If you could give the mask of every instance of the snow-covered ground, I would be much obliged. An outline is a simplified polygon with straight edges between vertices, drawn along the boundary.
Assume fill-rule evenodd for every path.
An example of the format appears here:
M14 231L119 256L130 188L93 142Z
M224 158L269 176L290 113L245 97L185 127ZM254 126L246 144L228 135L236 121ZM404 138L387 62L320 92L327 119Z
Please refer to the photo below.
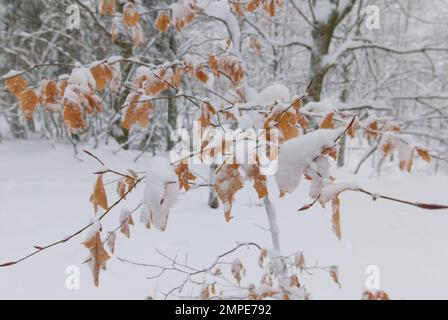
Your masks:
M347 192L341 196L342 241L338 241L331 229L331 208L323 209L317 205L308 211L298 214L297 209L310 202L307 183L303 182L293 194L279 200L276 183L270 183L270 192L276 206L281 236L282 252L287 255L303 249L307 265L339 265L341 289L333 282L327 273L317 270L312 275L302 274L301 279L315 299L359 299L364 291L367 265L377 265L380 271L380 285L393 299L432 298L448 298L448 211L431 212L381 200L374 202L363 194ZM117 239L115 256L107 263L107 270L100 274L100 288L94 288L90 270L83 262L89 253L82 243L86 235L81 235L68 242L45 251L17 265L0 269L0 299L27 298L79 299L83 298L114 299L142 299L148 296L162 298L161 293L175 287L181 278L169 273L159 279L145 279L158 271L121 262L116 257L147 263L169 265L168 261L156 252L156 248L168 255L183 260L188 253L188 264L200 267L211 265L217 255L233 247L236 241L253 241L269 248L270 242L265 212L251 187L238 192L232 212L235 218L229 223L225 222L222 208L214 210L207 207L208 190L204 187L182 195L171 211L166 232L148 230L136 220L129 240L119 233ZM78 155L83 161L76 160L70 146L58 145L54 148L46 141L3 141L0 146L0 263L15 259L32 251L34 245L43 245L62 238L86 224L92 215L93 210L89 198L95 179L92 173L99 168L99 164L85 154ZM395 167L385 168L380 179L362 172L356 177L347 170L336 170L336 178L342 182L356 182L371 191L410 200L439 203L447 203L448 178L442 175L430 175L426 164L421 164L411 175L398 173ZM150 157L143 157L135 164L132 159L137 155L132 152L121 152L114 156L112 147L106 147L93 152L112 168L119 170L130 168L144 172ZM232 257L240 257L247 270L247 277L242 280L258 282L261 275L257 262L257 254L252 250L243 248ZM66 285L66 268L71 265L79 266L81 286L79 290L67 290ZM103 227L106 231L114 229L119 223L120 207L104 218ZM131 209L137 205L144 191L142 186L137 188L122 206ZM116 198L115 182L106 186L110 202ZM112 181L114 177L105 177L105 182Z

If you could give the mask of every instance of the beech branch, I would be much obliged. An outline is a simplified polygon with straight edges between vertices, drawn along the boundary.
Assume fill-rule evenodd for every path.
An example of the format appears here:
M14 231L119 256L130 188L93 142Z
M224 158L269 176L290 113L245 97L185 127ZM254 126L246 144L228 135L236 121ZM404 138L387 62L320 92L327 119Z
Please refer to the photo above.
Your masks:
M403 204L416 207L423 209L430 210L443 210L448 209L448 205L433 204L418 202L414 202L393 197L379 194L368 191L362 188L352 189L346 191L360 192L371 196L373 201L380 199L382 199L400 203ZM315 198L312 202L298 209L298 211L304 211L309 209L314 206L315 203L319 201L320 195Z

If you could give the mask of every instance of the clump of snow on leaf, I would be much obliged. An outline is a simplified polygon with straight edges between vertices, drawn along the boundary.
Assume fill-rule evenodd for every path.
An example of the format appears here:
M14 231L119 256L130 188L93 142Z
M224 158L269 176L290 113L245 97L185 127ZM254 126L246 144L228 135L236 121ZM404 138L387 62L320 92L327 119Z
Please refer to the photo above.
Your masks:
M228 0L220 0L218 1L213 1L206 6L205 14L219 19L225 22L231 36L234 45L239 46L240 30L237 19L231 11L230 6Z
M75 85L79 86L81 93L88 93L95 88L96 85L95 80L92 74L88 68L83 67L79 65L74 69L73 70L69 78L68 83L68 84Z
M308 103L302 108L302 112L306 112L320 114L326 114L330 112L334 112L336 108L335 105L334 101L327 99L317 102L312 101Z
M290 97L290 93L289 89L285 86L281 84L274 84L262 90L256 97L253 102L257 105L266 106L272 105L276 102L281 102L288 101Z
M321 155L322 150L327 147L331 147L338 136L345 130L341 128L339 129L319 129L308 134L297 137L287 141L280 147L278 164L278 169L275 178L281 192L286 192L291 193L297 188L300 182L303 171L315 158Z
M169 210L172 208L176 201L179 193L178 179L173 168L168 160L162 157L156 156L150 160L149 168L146 174L146 185L144 193L143 207L142 212L141 221L150 222L159 230L164 231L167 225Z
M348 190L358 190L359 186L355 183L341 183L337 184L335 183L333 184L329 184L325 186L321 189L319 198L319 202L324 204L330 201L334 198L338 196L341 192Z

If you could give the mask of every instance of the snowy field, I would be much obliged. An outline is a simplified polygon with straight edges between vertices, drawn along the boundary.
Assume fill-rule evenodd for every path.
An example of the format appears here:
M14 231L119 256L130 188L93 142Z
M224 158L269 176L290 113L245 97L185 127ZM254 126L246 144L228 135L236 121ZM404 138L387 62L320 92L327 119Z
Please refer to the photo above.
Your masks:
M279 200L277 186L271 182L269 189L277 210L283 254L289 254L303 249L307 265L338 265L340 274L341 290L331 279L327 273L320 270L313 271L313 275L301 274L301 281L308 289L314 299L360 299L365 287L367 265L375 265L379 267L381 289L387 292L392 299L448 299L448 293L448 211L431 212L382 200L375 202L363 194L346 192L341 197L342 242L338 240L331 230L331 208L323 209L317 205L305 212L298 213L297 209L310 201L304 181L295 193ZM168 261L156 252L156 248L167 255L183 260L188 254L188 264L197 267L209 266L217 255L234 247L236 241L253 241L267 247L271 247L265 212L252 188L245 188L238 193L233 211L234 218L229 224L224 220L222 207L214 211L207 206L208 188L202 188L181 196L171 212L166 231L148 230L135 218L136 225L131 228L131 239L118 234L115 254L107 264L107 271L100 274L100 288L94 288L90 269L83 263L89 251L81 244L85 238L83 234L64 244L55 247L17 265L0 269L0 299L26 298L53 299L143 299L148 296L163 298L162 293L178 285L183 278L171 273L159 279L147 279L158 271L121 262L117 257L145 263L169 265ZM93 211L89 198L95 179L92 173L99 168L99 164L85 154L78 155L82 162L75 158L69 145L57 145L54 149L48 141L3 141L0 145L0 263L16 259L32 251L34 245L44 245L62 238L88 223ZM414 201L447 203L448 178L442 175L430 175L429 166L420 162L411 175L399 173L395 164L384 168L381 179L361 173L356 182L371 191ZM145 172L149 156L134 163L135 152L123 152L113 155L113 147L91 150L112 168L122 170L130 168ZM247 269L247 275L242 283L259 282L261 274L257 262L258 254L251 249L242 248L232 257L239 257ZM80 266L80 290L66 289L66 268L71 265ZM120 208L116 208L103 221L104 230L113 230L118 224ZM123 205L130 210L142 199L143 185L137 188ZM334 172L339 182L352 182L356 177L347 170ZM116 199L115 182L106 186L110 203ZM365 173L372 171L366 163ZM114 179L110 176L105 178L105 183ZM191 287L181 294L189 295Z

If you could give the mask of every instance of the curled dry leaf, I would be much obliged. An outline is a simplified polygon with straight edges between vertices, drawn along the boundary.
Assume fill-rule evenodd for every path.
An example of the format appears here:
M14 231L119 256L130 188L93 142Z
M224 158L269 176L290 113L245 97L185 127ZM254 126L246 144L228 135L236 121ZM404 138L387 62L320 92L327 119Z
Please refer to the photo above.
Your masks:
M258 195L259 199L261 199L267 196L268 192L266 184L266 176L261 174L260 172L260 168L256 165L251 165L247 171L247 177L253 181L253 185Z
M240 165L236 164L232 164L228 165L224 165L217 169L219 170L216 176L214 188L219 198L223 202L225 213L225 218L228 223L232 218L233 218L231 214L232 204L234 200L234 196L236 192L243 188L241 176L238 169Z
M126 188L127 186L123 179L122 179L117 182L117 193L120 198L123 198L126 193Z
M166 11L159 11L155 24L156 28L161 32L165 32L168 30L170 23L170 16L168 12Z
M273 286L273 281L271 275L267 273L264 273L262 276L260 283L268 286L271 287Z
M417 153L420 157L421 158L425 161L429 163L433 160L429 154L428 150L420 148L416 148Z
M267 251L266 249L262 249L260 253L258 261L258 265L261 267L259 268L263 268L264 260L266 259L267 255Z
M204 68L197 68L195 71L195 77L199 80L204 83L208 83L207 82L209 78L207 74L203 69Z
M214 76L218 78L220 74L219 71L219 62L215 55L209 55L208 60L208 65L212 72Z
M209 287L208 285L204 285L202 289L200 294L200 298L203 300L208 300L210 298L210 294Z
M254 12L260 5L262 1L260 0L251 0L247 3L246 8L246 10L250 12Z
M338 196L335 196L332 200L332 211L333 209L332 218L332 228L334 233L335 233L339 240L341 240L341 236L340 217L340 201Z
M337 285L338 283L339 288L341 288L341 285L339 280L339 276L338 267L336 266L331 266L329 270L330 276Z
M198 120L201 124L201 127L204 128L208 127L210 125L212 117L216 114L216 111L214 107L207 101L203 103L201 107L200 116Z
M101 3L101 15L105 16L106 15L112 16L115 10L115 0L102 0Z
M39 98L33 89L27 89L23 91L18 95L19 105L19 107L22 112L27 119L32 119L33 114L37 105L39 102Z
M104 90L107 84L112 78L112 70L110 66L104 63L102 63L90 69L91 72L95 80L96 84L96 89L99 90Z
M328 113L321 123L320 126L321 129L333 129L335 127L334 124L333 120L334 114L335 113L331 112L329 113Z
M390 300L389 295L384 291L371 291L367 290L363 293L362 300Z
M127 216L129 217L124 220L126 221L121 221L121 225L120 232L126 236L128 238L130 238L130 232L129 225L134 225L134 223L131 216Z
M173 13L173 18L175 27L178 32L180 31L187 26L192 22L195 16L195 5L194 1L185 1L182 3L176 3L176 2L172 5L171 6Z
M178 177L179 183L179 187L180 191L183 187L187 192L190 188L190 184L189 181L197 180L196 179L197 177L189 171L188 165L184 163L181 163L176 167L175 172Z
M299 279L297 275L292 275L290 279L290 286L295 287L293 286L298 287L302 286L300 284L300 283Z
M91 201L94 207L95 212L97 212L99 206L107 211L108 207L107 198L103 182L103 174L99 174L94 187L94 188L93 192L90 197L90 201Z
M46 111L53 111L53 112L58 110L58 106L57 106L59 95L59 91L55 81L51 81L45 80L47 81L43 81L40 90L40 101L43 106L44 106Z
M297 252L294 259L294 264L296 268L300 269L301 272L305 266L305 259L303 253L304 252Z
M232 262L231 267L231 272L233 276L236 280L238 284L239 285L243 275L245 274L245 270L242 263L240 259L237 258Z
M153 107L151 101L148 100L146 96L142 96L140 93L136 93L132 92L134 93L130 93L126 101L126 106L123 110L122 120L121 125L124 129L130 130L132 126L136 123L141 127L144 128L149 124L149 113Z
M114 253L115 249L116 233L114 232L109 232L108 236L107 245L109 249L112 254Z
M105 263L110 257L104 248L101 239L100 233L98 230L91 238L84 242L85 247L87 247L90 251L90 255L88 261L88 263L94 278L94 284L97 288L99 285L99 274L101 270L105 268Z
M138 22L139 22L140 16L135 6L132 2L128 2L124 5L123 10L123 22L125 26L129 26L133 27L137 26Z
M27 89L27 81L20 75L15 75L17 76L10 77L6 79L5 80L6 89L11 93L17 96L20 93L26 89Z
M219 69L221 70L230 77L235 85L238 86L243 78L244 76L244 72L243 67L240 61L237 57L231 55L225 54L219 58Z
M63 111L63 116L64 124L73 132L77 130L78 129L82 129L85 125L84 120L82 114L80 105L70 101L65 101Z
M137 181L138 177L137 173L135 171L128 169L129 175L123 179L128 188L128 190L129 190L134 187Z

